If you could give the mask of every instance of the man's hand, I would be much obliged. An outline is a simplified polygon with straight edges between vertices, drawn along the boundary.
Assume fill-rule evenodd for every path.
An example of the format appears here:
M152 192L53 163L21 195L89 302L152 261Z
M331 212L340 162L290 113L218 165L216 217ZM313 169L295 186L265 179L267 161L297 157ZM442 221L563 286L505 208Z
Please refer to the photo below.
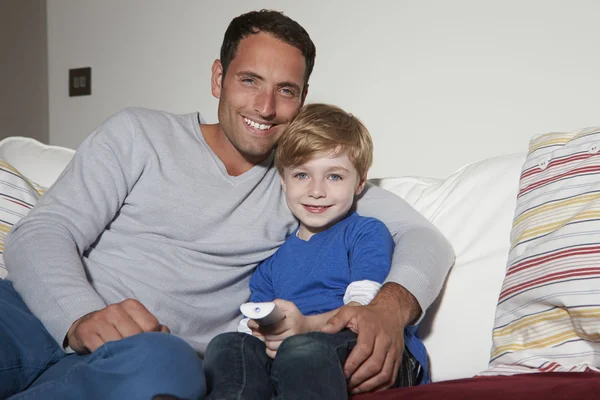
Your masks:
M169 333L168 327L160 324L158 320L138 301L134 299L127 299L119 303L112 304L100 310L88 314L75 321L67 333L67 343L77 354L84 354L93 352L105 343L111 341L115 341L144 332L164 332Z
M345 377L350 377L349 388L353 394L389 388L395 382L404 349L404 327L417 318L421 311L416 299L403 287L394 283L386 283L374 300L367 306L357 307L343 306L338 313L329 319L322 331L328 333L335 333L347 327L358 334L357 344L347 359L344 368Z

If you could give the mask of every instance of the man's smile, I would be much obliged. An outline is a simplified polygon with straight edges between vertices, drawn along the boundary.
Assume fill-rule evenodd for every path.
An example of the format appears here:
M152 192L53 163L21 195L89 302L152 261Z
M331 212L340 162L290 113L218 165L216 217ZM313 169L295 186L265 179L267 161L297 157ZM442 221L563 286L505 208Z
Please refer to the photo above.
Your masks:
M247 125L255 129L265 131L269 129L274 125L272 124L266 124L257 122L250 119L244 116L244 120Z

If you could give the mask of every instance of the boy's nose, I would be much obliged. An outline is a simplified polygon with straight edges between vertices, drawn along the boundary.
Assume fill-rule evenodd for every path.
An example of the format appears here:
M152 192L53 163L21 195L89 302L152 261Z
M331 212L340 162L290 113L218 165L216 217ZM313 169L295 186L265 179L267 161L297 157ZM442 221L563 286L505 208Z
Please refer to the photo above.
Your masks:
M317 182L313 180L309 188L309 195L314 198L320 198L325 196L325 191L323 187L323 183Z

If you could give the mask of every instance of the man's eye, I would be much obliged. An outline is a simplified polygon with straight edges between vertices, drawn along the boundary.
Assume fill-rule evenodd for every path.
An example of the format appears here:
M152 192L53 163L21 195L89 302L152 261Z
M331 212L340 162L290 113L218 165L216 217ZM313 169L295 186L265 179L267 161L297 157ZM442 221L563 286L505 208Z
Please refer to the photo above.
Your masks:
M247 85L250 85L254 84L254 79L250 78L245 78L241 79L241 82Z
M298 173L294 175L295 178L300 179L306 179L308 178L308 174L304 173Z
M295 92L291 89L287 88L282 88L280 91L285 95L289 97L293 97L295 96Z
M331 174L329 177L330 180L335 181L339 181L343 179L342 176L335 174Z

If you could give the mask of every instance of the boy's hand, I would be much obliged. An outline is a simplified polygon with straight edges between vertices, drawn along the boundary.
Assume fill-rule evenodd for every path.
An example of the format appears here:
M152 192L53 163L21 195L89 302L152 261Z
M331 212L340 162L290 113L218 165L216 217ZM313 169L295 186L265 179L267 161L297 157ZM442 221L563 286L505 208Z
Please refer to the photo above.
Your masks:
M251 329L253 335L267 344L267 353L271 358L275 357L278 347L284 339L290 336L302 333L320 331L331 317L341 309L337 309L317 315L304 316L295 305L294 303L279 299L273 300L286 316L283 320L276 324L268 326L260 326L254 321L250 319L247 326ZM345 306L361 306L360 303L350 302Z
M248 327L251 331L253 336L259 339L264 342L265 341L265 337L264 336L260 331L260 326L255 320L249 319L247 325Z
M308 332L312 329L309 324L309 319L303 315L293 302L275 298L274 302L282 311L285 315L284 319L277 323L272 325L259 327L258 332L264 336L266 347L266 352L269 357L274 358L279 347L285 338L298 334Z

